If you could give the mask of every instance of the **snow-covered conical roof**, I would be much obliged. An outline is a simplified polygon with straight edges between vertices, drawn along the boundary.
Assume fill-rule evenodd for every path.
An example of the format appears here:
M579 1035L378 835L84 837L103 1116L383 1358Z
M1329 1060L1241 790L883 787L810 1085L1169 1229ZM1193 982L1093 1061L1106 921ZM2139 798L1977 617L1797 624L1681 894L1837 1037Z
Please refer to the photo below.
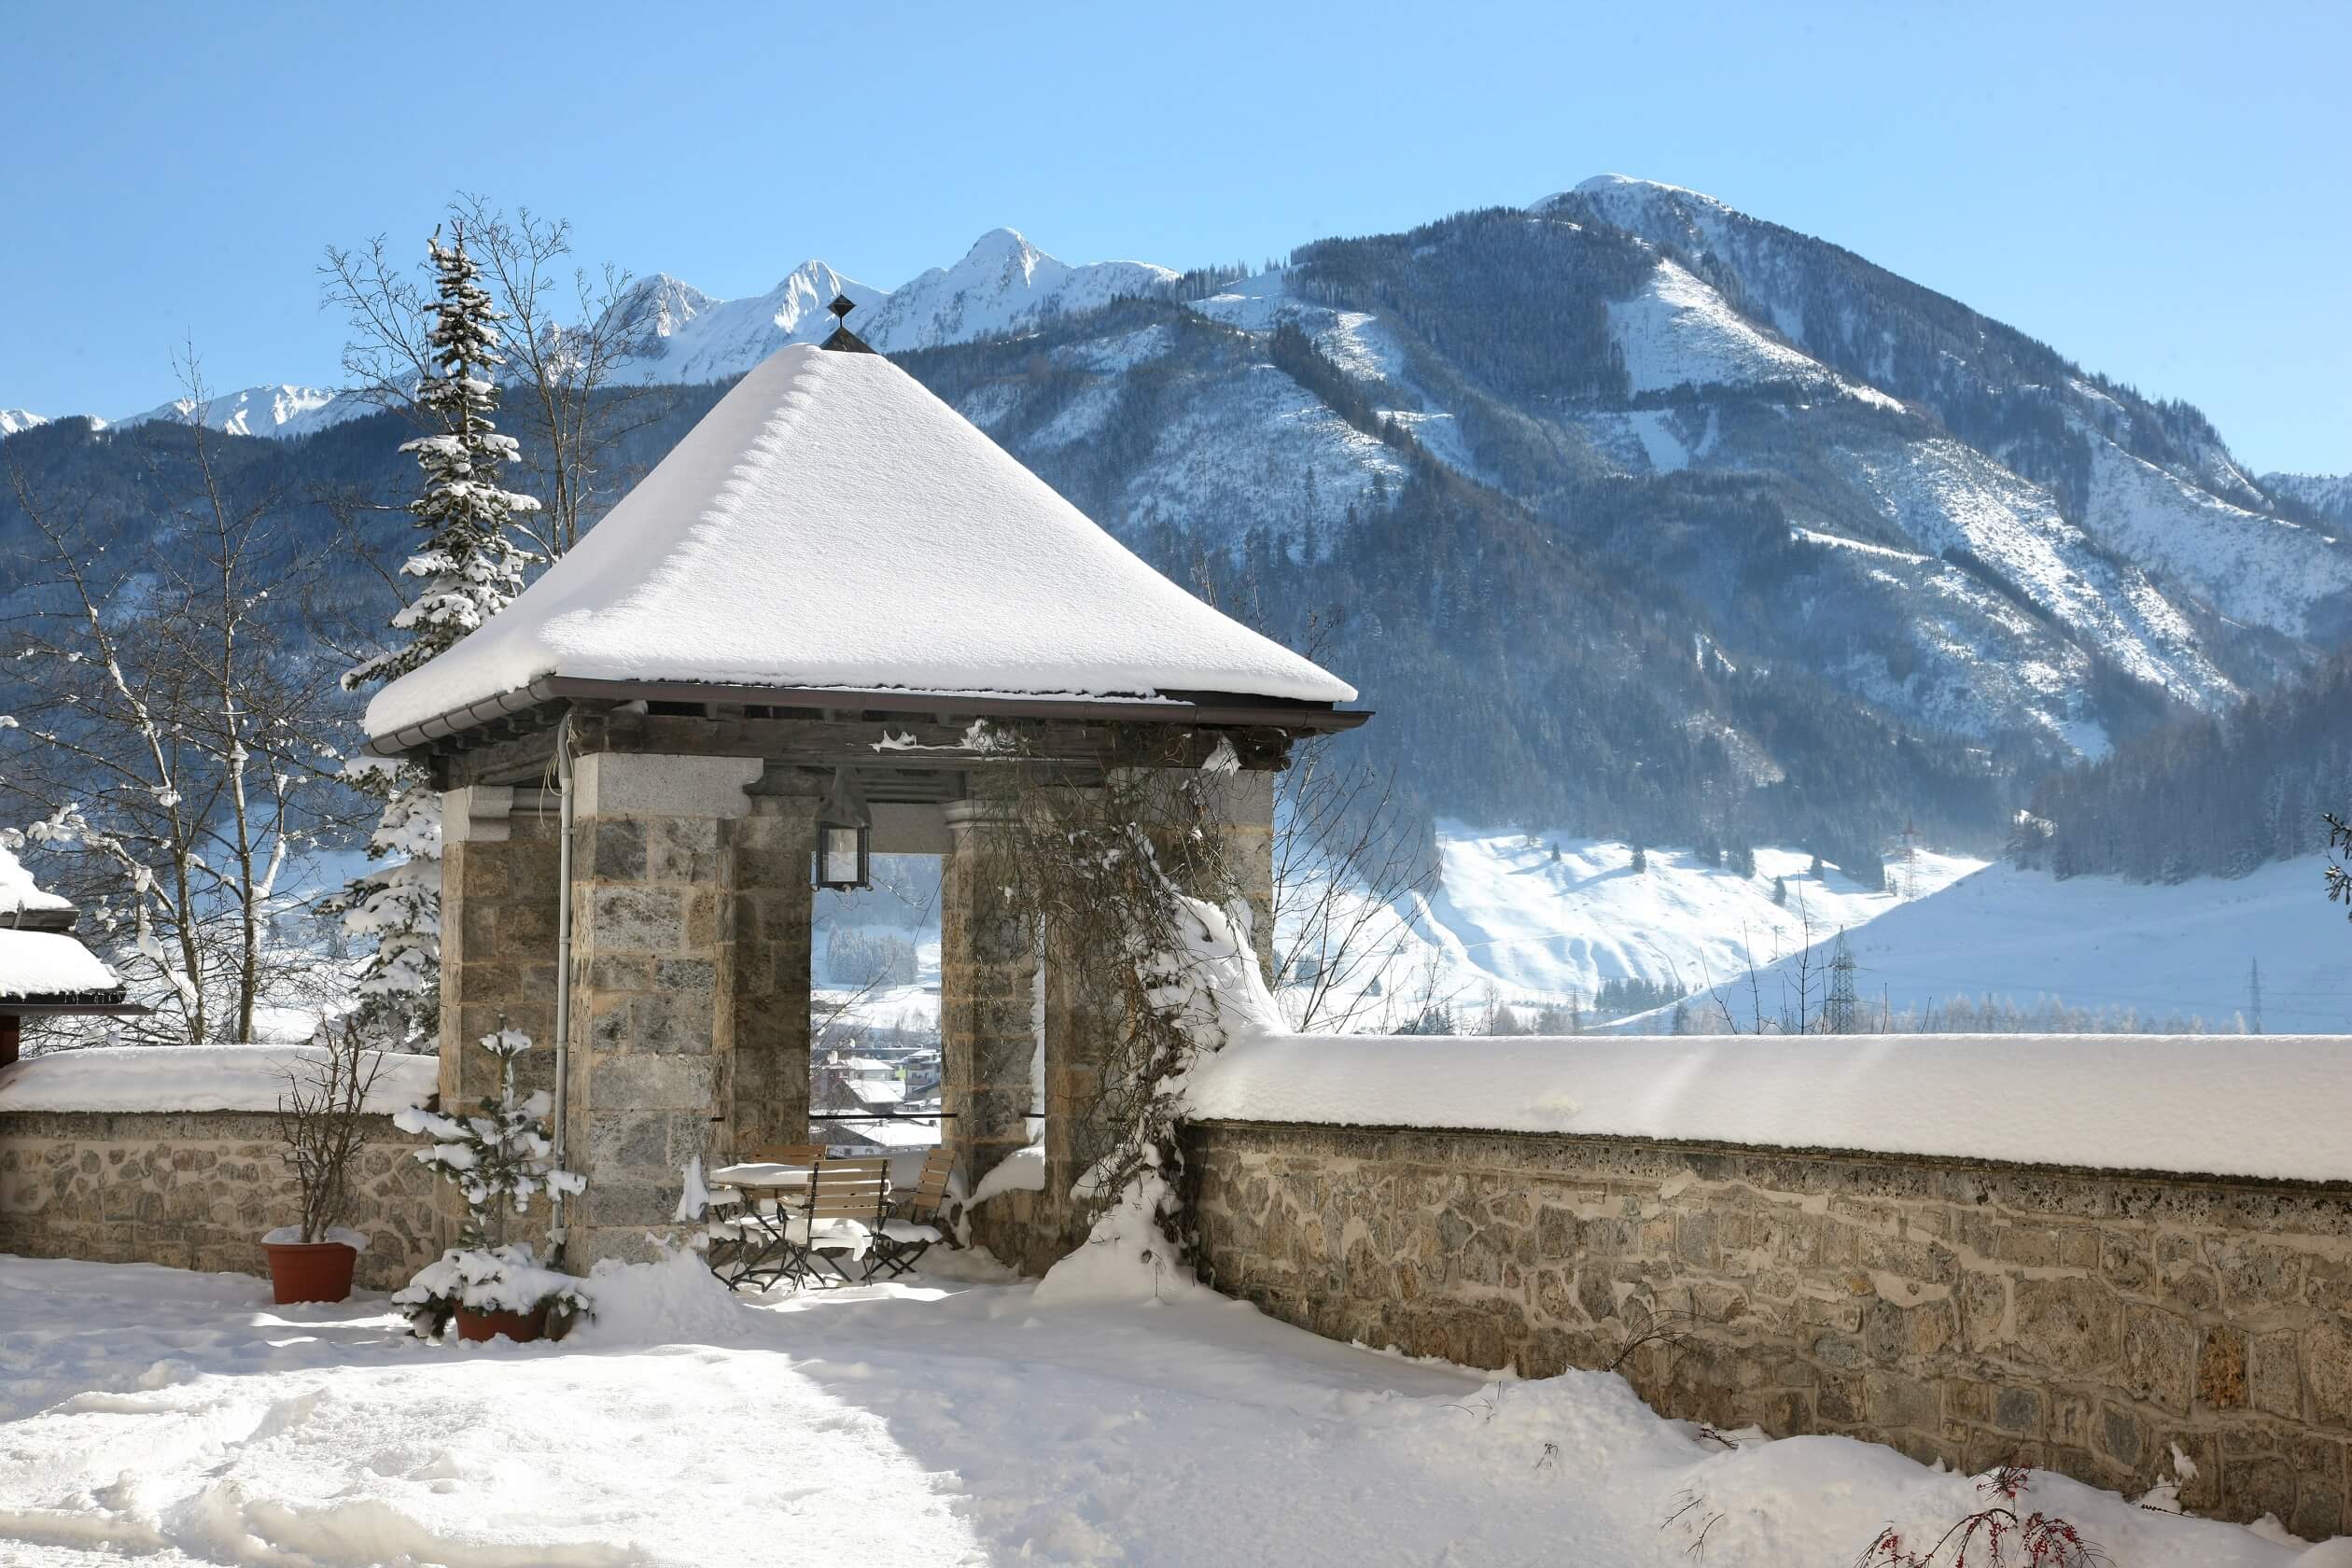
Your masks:
M552 677L991 697L1138 699L1199 692L1329 704L1355 697L1353 687L1212 609L1150 567L886 357L790 345L751 370L584 540L479 631L376 694L366 714L370 735L383 738Z

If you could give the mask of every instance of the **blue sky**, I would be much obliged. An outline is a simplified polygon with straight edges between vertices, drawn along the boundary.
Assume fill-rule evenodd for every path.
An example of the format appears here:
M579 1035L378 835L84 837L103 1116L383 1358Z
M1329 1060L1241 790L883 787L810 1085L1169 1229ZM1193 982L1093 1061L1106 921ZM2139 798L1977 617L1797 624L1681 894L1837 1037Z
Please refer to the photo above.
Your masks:
M216 386L335 378L340 324L317 308L314 270L323 245L385 232L419 246L455 188L572 218L585 257L673 273L721 297L760 291L812 255L880 287L956 259L982 230L1010 224L1064 259L1253 260L1323 234L1391 231L1468 206L1523 203L1604 170L1680 183L1840 244L2038 335L2089 366L2203 406L2253 467L2352 471L2352 120L2345 75L2352 9L2337 1L2252 8L2180 5L1692 7L1518 5L765 7L604 5L105 7L18 0L0 7L0 406L119 414L163 400L175 345L191 335Z

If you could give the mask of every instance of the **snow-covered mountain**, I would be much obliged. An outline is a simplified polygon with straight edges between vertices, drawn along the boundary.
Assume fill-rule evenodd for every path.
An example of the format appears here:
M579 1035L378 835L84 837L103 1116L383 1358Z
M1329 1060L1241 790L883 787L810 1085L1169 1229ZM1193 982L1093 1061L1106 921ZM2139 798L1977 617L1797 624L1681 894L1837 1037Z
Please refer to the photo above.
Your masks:
M186 421L193 414L207 427L236 435L290 438L306 435L371 412L367 404L321 388L284 384L252 387L208 398L199 410L194 400L184 397L109 422L116 427L133 427L155 420Z
M864 308L887 298L886 292L846 278L822 262L812 260L795 269L767 294L727 301L717 299L664 273L637 281L614 308L631 327L641 345L629 371L635 378L686 385L732 379L788 343L820 341L835 325L825 307L841 294Z
M2315 475L2271 472L2261 476L2261 483L2269 494L2299 502L2333 525L2352 529L2352 475Z
M810 260L763 295L722 301L665 273L640 280L621 304L640 345L632 372L662 385L724 383L777 349L827 334L836 292L860 304L850 323L1112 530L1173 573L1225 559L1272 625L1304 606L1341 616L1332 656L1388 693L1366 742L1409 774L1428 808L1478 819L1573 821L1606 805L1588 832L1684 837L1751 793L1781 802L1746 824L1761 843L1776 812L1879 833L1918 807L1995 833L2005 791L2183 708L2219 712L2352 629L2351 484L2248 476L2193 408L2150 401L2015 330L1841 249L1672 186L1606 175L1520 209L1462 214L1404 234L1312 242L1271 273L1216 280L1136 261L1064 264L1008 229L984 234L959 261L885 292ZM270 386L216 400L207 421L255 435L313 432L355 410L311 389ZM640 472L677 431L661 426L624 456Z
M1411 895L1394 906L1343 903L1333 922L1370 961L1350 970L1347 993L1333 1004L1363 1028L1406 1028L1431 1003L1449 1008L1466 1025L1489 1006L1579 1000L1588 1008L1608 981L1633 980L1680 992L1729 987L1753 964L1761 968L1845 931L1854 932L1981 869L1979 860L1921 851L1908 868L1889 868L1910 883L1891 889L1864 889L1831 864L1814 875L1810 855L1793 848L1757 847L1755 876L1708 863L1687 849L1649 848L1638 872L1631 846L1554 834L1491 832L1441 822L1438 878L1426 896Z
M885 352L934 346L1021 329L1057 315L1084 313L1125 296L1165 295L1179 273L1137 260L1072 265L1043 253L1015 229L1003 228L985 233L954 267L930 269L896 290L879 289L847 277L820 259L804 262L764 295L721 300L663 272L637 280L613 307L641 345L620 377L672 385L730 381L788 343L819 341L836 325L826 307L840 295L862 308L851 324L862 338ZM326 389L292 385L256 386L207 399L203 417L208 427L236 434L278 437L301 436L371 411L367 405ZM190 402L184 398L111 422L119 427L187 416ZM0 411L0 436L45 421L23 410Z
M954 267L929 270L892 292L870 319L858 322L860 336L888 353L968 341L987 334L1015 331L1050 316L1074 315L1102 306L1120 297L1163 295L1180 274L1169 269L1137 261L1109 261L1073 267L1042 252L1015 230L1000 228L981 236Z
M1014 229L999 229L983 235L957 265L927 271L896 290L882 290L847 278L819 259L805 262L765 295L729 301L717 300L664 273L640 281L615 308L640 329L646 346L627 373L671 385L719 382L737 376L787 343L819 341L836 325L826 309L835 296L846 296L861 308L850 320L859 336L885 353L931 347L1017 329L1057 315L1080 314L1124 296L1164 295L1178 274L1167 269L1126 260L1073 266L1043 253Z
M2083 375L2046 345L1824 242L1744 215L1708 196L1660 183L1605 175L1533 205L1537 214L1604 222L1704 273L1734 294L1743 315L1825 368L1859 378L1887 394L1933 406L1993 456L2055 493L2102 542L2187 584L2220 613L2298 636L2332 637L2345 629L2352 603L2352 552L2335 539L2271 513L2271 500L2202 415L2177 405L2152 405L2126 389ZM1751 379L1803 371L1769 361Z

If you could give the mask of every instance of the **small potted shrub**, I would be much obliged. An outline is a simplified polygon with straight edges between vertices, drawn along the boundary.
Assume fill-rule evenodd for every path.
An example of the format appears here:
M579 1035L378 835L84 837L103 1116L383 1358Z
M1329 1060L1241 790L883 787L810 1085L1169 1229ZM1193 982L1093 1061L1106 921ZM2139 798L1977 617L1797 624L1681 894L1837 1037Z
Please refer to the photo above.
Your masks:
M517 1096L515 1060L532 1045L527 1035L504 1027L480 1043L500 1064L500 1094L480 1100L478 1113L456 1117L415 1107L398 1113L395 1125L435 1141L415 1155L458 1187L469 1212L456 1247L446 1252L393 1296L420 1337L436 1337L454 1323L460 1339L483 1341L502 1335L518 1342L538 1339L553 1323L557 1336L590 1307L575 1278L542 1264L529 1242L507 1240L509 1218L526 1214L535 1194L578 1194L585 1184L580 1176L555 1168L544 1125L551 1100L545 1090Z
M277 1122L284 1159L296 1177L301 1210L298 1223L274 1228L262 1238L276 1303L341 1302L350 1295L357 1258L367 1238L340 1225L348 1211L351 1173L365 1141L362 1118L368 1098L383 1067L381 1055L367 1048L357 1026L347 1023L339 1030L322 1029L323 1056L306 1057L287 1071L287 1090L278 1100Z

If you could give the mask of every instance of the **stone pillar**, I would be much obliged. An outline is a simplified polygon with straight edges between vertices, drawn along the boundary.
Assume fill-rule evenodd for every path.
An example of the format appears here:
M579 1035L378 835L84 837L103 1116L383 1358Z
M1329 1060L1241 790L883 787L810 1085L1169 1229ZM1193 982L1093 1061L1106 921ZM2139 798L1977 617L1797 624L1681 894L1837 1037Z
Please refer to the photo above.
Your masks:
M1272 854L1275 772L1244 770L1206 777L1208 798L1243 899L1253 917L1253 940L1263 973L1271 986L1274 969L1273 859Z
M21 1023L17 1014L0 1015L0 1068L14 1064L20 1057Z
M569 1214L569 1266L581 1269L597 1257L642 1258L650 1253L646 1234L669 1225L684 1163L720 1148L733 1045L736 915L726 872L731 824L752 810L745 790L763 771L757 759L607 752L580 757L575 768L571 1029L567 1158L588 1184Z
M806 1141L810 1088L811 877L822 780L784 772L763 781L747 815L729 823L734 917L732 983L721 1001L730 1015L733 1042L727 1154L738 1159L770 1144Z
M968 1189L1012 1152L1031 1141L1028 1126L1039 1045L1037 967L1031 941L1001 875L989 874L988 861L998 852L981 803L952 803L945 812L954 846L942 869L941 1022L944 1108L953 1118L949 1134Z
M531 1036L536 1048L520 1063L519 1078L525 1088L553 1088L555 1048L553 1015L557 951L559 818L535 791L518 811L516 790L475 785L441 795L441 844L440 1097L444 1111L462 1114L498 1091L497 1063L476 1043L504 1023ZM465 1210L454 1188L445 1183L435 1184L435 1233L441 1246L454 1245ZM534 1238L545 1228L544 1211L520 1232Z
M1120 992L1077 975L1065 942L1047 930L1042 970L1026 948L999 876L987 876L982 852L984 825L969 805L948 808L957 841L944 875L942 1027L948 1109L964 1112L955 1129L968 1183L973 1183L1010 1150L1031 1137L1015 1110L1020 1093L1042 1091L1042 1099L1019 1103L1043 1111L1044 1186L1040 1192L1001 1195L973 1211L975 1237L1001 1258L1030 1273L1040 1272L1085 1240L1092 1206L1070 1197L1073 1184L1113 1149L1124 1129L1113 1125L1102 1101L1113 1047L1125 1029ZM1253 942L1262 969L1271 969L1272 774L1245 772L1208 775L1169 769L1152 777L1159 784L1197 783L1208 791L1211 819L1253 920ZM1184 858L1171 845L1162 846L1163 865L1178 868Z
M1111 1053L1126 1024L1119 996L1082 984L1067 962L1057 961L1056 944L1048 931L1043 995L1046 1193L1031 1211L1031 1224L1044 1233L1029 1243L1027 1259L1059 1257L1085 1240L1089 1206L1069 1197L1073 1184L1114 1147L1125 1130L1104 1117L1102 1102ZM1163 769L1154 781L1163 786L1196 785L1204 791L1211 831L1219 835L1233 876L1253 917L1253 942L1263 973L1272 968L1272 773L1244 771L1211 775ZM1180 869L1184 860L1175 845L1162 845L1162 865Z

